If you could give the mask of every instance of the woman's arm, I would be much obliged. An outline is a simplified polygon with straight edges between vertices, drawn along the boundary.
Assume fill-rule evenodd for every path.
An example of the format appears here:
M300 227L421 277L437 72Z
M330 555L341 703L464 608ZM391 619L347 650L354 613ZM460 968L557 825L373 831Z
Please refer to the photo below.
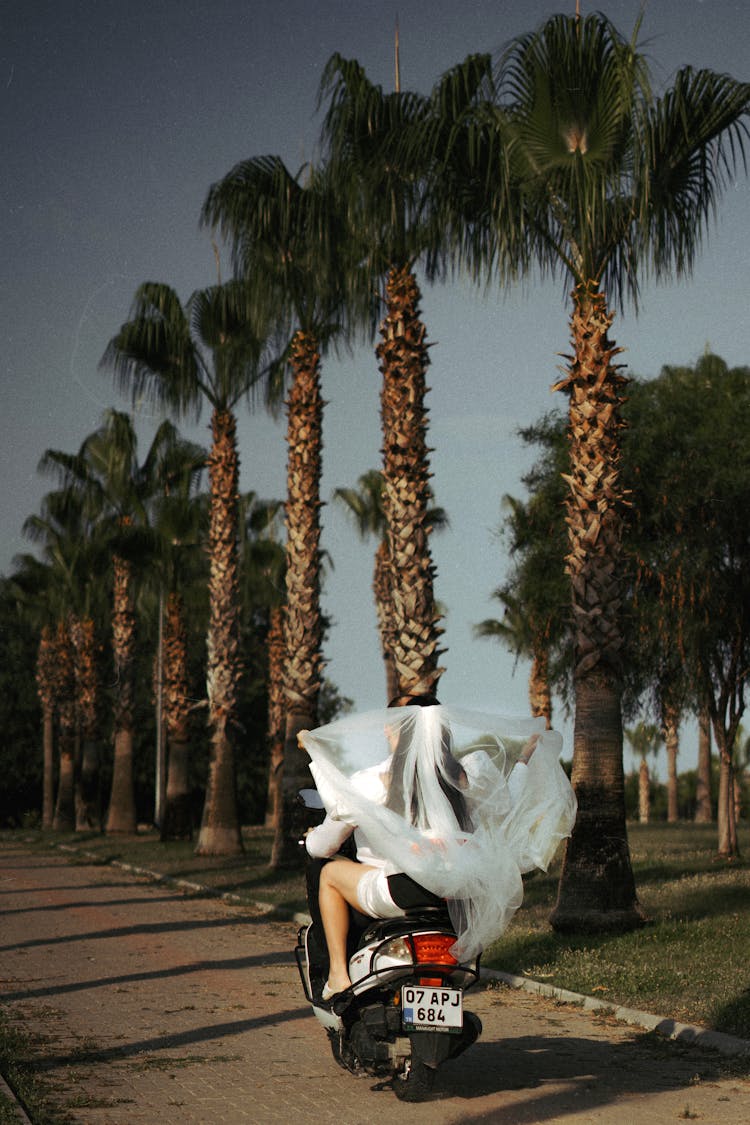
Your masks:
M353 831L353 827L341 821L333 819L327 816L323 822L308 832L305 838L305 843L308 853L315 858L327 858L337 853Z
M540 735L535 733L528 740L523 747L519 757L508 776L508 789L512 804L517 802L526 785L526 768L535 750Z

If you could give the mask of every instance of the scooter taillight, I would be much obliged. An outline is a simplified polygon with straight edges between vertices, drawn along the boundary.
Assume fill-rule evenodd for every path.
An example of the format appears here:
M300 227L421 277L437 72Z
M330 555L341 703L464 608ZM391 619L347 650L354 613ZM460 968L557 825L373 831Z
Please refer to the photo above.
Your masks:
M456 958L449 952L456 940L455 936L449 934L429 933L412 935L416 964L429 964L454 966L458 964Z

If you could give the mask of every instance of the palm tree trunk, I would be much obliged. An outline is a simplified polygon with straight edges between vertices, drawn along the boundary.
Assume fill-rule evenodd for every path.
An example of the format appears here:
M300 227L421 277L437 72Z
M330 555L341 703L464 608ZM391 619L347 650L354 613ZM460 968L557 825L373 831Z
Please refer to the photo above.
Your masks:
M373 578L373 588L381 647L384 665L387 704L399 695L398 679L394 657L395 639L394 641L395 628L393 619L391 581L391 571L387 543L381 540L376 549Z
M75 654L77 706L81 744L80 765L76 779L76 831L101 831L100 761L98 719L98 685L95 629L93 620L89 617L82 619L75 618L71 620L71 633Z
M604 298L594 285L576 288L571 326L574 353L565 378L556 386L569 394L570 471L565 478L570 488L566 503L569 540L567 567L571 579L575 645L575 723L572 780L578 803L578 815L565 852L556 906L550 920L558 931L621 931L641 925L645 921L636 896L626 830L622 749L620 612L622 603L620 563L623 500L619 472L621 409L625 379L612 361L618 350L607 337L614 316L608 312Z
M383 433L383 501L392 579L392 600L394 619L394 657L398 682L398 695L434 694L443 669L438 667L440 630L433 590L434 568L430 552L427 513L431 498L429 462L427 442L426 371L429 361L424 325L420 318L420 292L415 278L408 266L391 268L386 281L386 315L380 327L381 341L376 350L382 374L381 413Z
M37 691L42 712L43 724L43 789L42 828L50 829L53 823L55 794L54 789L54 714L55 710L54 685L55 645L50 629L45 625L41 631L37 655L36 672Z
M278 606L271 610L269 629L267 640L268 654L268 734L269 756L268 787L265 826L275 829L281 814L281 803L284 749L284 704L283 681L285 658L283 608Z
M666 748L667 760L667 817L668 823L677 823L679 818L677 760L679 745L679 717L672 706L664 705L663 734Z
M57 664L55 674L55 696L57 700L59 733L59 763L57 796L52 826L55 831L72 831L75 827L75 731L76 727L74 655L67 625L64 621L60 621L56 632L55 649Z
M209 546L210 562L209 587L209 622L207 642L207 675L211 747L208 782L196 853L200 855L235 855L243 851L237 804L236 779L233 739L236 723L237 698L241 671L239 647L238 514L239 462L236 440L236 421L231 411L214 410L212 417L212 448L209 456L210 508Z
M710 719L707 708L702 707L699 716L699 748L698 755L695 823L710 823L712 819L712 803L711 794L712 790L711 767L711 742Z
M42 828L49 829L53 827L55 798L54 741L54 709L43 709L43 793Z
M538 646L534 654L529 679L529 702L532 715L544 718L548 730L552 728L552 706L548 672L548 655L546 649Z
M641 760L639 772L639 822L645 824L649 823L650 817L650 776L648 764L645 757Z
M114 574L113 649L116 681L117 685L114 709L114 759L111 792L106 824L106 833L135 833L137 829L133 761L135 628L135 617L133 609L132 564L116 555L113 560Z
M292 382L287 402L288 496L286 508L287 543L286 600L284 623L286 713L281 808L277 821L271 864L275 866L298 863L298 848L289 835L293 805L298 789L312 783L306 756L298 749L297 736L300 730L317 726L318 698L322 680L322 624L320 608L320 484L322 469L322 430L323 402L320 391L320 360L317 339L299 330L292 341L291 354Z
M190 699L187 663L187 644L182 599L179 594L172 592L167 597L162 645L163 649L163 706L167 738L167 773L164 804L160 827L161 840L192 838L192 814L189 783L190 735Z

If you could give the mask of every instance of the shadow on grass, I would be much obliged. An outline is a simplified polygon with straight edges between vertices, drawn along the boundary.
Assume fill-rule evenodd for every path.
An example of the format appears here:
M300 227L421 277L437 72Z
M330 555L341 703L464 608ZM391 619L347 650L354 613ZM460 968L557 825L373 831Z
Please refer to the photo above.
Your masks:
M750 988L747 988L727 1003L717 1008L714 1015L714 1022L729 1034L743 1038L750 1039Z

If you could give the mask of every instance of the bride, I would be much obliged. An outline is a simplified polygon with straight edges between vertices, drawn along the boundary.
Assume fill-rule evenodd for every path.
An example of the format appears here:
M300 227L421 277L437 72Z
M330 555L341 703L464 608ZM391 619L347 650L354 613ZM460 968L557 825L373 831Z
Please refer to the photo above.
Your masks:
M330 858L321 871L319 905L331 963L324 1000L349 987L346 947L350 905L373 917L399 917L407 906L445 899L458 937L452 951L458 959L473 957L501 934L523 900L522 874L536 867L546 869L561 839L570 834L575 816L575 796L559 760L562 741L558 733L545 730L543 720L516 719L440 705L433 696L400 699L388 709L344 717L314 731L300 731L299 745L310 754L312 772L327 812L324 822L306 836L307 851L316 858ZM353 832L358 862L336 854Z

